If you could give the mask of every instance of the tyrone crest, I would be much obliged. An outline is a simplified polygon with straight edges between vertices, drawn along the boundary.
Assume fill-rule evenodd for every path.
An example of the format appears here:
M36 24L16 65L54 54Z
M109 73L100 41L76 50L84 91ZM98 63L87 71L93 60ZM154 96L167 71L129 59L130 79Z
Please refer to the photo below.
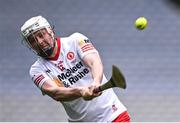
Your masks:
M74 54L73 52L68 52L67 57L68 60L73 60L75 55Z

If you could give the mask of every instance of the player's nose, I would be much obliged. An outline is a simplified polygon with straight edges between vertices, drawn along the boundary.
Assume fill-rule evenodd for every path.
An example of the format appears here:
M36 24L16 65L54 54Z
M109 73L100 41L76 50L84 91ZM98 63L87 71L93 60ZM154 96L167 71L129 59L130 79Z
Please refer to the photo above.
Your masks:
M45 42L45 38L43 37L39 38L38 39L38 43L41 44Z
M41 47L45 47L46 45L46 40L44 39L40 39L39 38L38 43Z

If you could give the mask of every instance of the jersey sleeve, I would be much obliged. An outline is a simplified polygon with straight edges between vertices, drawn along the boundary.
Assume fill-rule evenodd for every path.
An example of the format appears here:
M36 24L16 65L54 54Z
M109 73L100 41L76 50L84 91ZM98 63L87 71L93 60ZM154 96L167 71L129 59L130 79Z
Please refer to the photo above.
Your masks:
M29 73L31 78L36 86L37 86L40 90L42 86L45 81L50 79L45 70L43 70L40 66L32 65L30 70Z
M74 36L76 40L77 51L80 57L82 58L88 54L91 53L98 53L98 52L95 48L92 43L87 37L80 33L74 33Z

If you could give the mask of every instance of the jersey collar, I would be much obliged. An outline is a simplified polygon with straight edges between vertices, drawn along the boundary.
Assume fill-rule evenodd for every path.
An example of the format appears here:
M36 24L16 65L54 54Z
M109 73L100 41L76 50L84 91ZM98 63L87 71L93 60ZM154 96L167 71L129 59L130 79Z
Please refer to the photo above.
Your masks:
M53 57L48 58L48 60L57 60L59 56L61 47L61 44L60 37L57 37L56 39L58 47L56 55Z

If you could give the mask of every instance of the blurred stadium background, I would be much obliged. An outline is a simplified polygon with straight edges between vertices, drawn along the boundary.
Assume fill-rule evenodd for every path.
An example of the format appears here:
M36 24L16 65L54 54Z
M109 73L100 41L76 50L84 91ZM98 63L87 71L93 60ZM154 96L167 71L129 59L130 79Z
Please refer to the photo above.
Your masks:
M0 88L0 121L18 121L16 122L25 121L66 121L67 116L61 104L46 96L43 97L37 87L34 85L29 76L29 69L31 65L37 58L34 54L21 44L20 27L26 20L33 16L41 15L48 19L51 24L55 26L56 33L60 36L67 36L75 32L80 32L89 37L99 51L103 61L106 76L109 78L111 74L111 68L112 64L118 65L122 70L126 77L128 86L127 90L114 89L118 96L128 109L133 122L171 122L180 121L180 74L180 10L179 1L175 0L73 0L0 0ZM145 16L149 21L147 30L139 31L134 28L134 20L141 16Z

